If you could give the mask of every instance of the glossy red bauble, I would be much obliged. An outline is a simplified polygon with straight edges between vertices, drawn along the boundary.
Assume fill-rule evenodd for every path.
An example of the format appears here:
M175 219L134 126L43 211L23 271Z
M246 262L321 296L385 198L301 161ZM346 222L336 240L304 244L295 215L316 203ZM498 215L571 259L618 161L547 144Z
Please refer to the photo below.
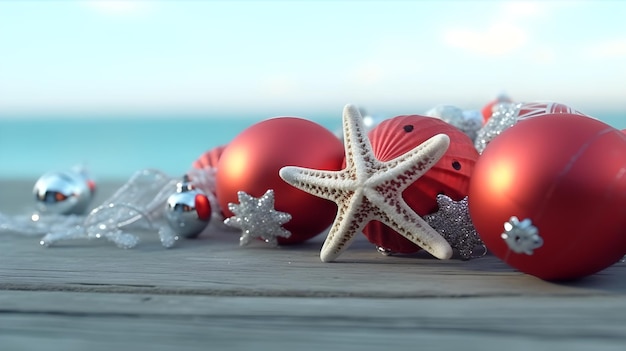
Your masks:
M282 227L292 232L290 238L278 238L279 244L291 244L304 241L320 233L330 225L336 214L337 207L334 203L307 193L293 187L279 178L279 170L285 166L296 166L324 170L340 170L344 156L343 144L332 132L309 120L290 117L277 117L260 122L244 130L232 140L224 150L219 160L216 178L216 191L219 204L227 218L233 215L228 209L228 203L238 203L237 191L243 191L254 197L261 197L269 188L274 190L276 210L289 213L293 218Z
M407 115L385 120L370 131L369 136L375 156L382 161L388 161L409 151L435 135L443 133L450 137L450 146L442 158L425 174L406 189L403 193L403 198L412 209L421 216L435 212L438 208L436 200L437 195L442 193L456 200L461 200L467 195L471 176L478 154L470 138L457 128L439 119L416 115ZM377 221L372 221L363 230L369 241L379 246L397 253L411 253L420 250L418 246L385 225Z
M560 113L524 119L495 138L484 151L475 166L469 193L469 209L472 220L481 238L490 251L514 268L546 280L569 280L593 274L617 262L626 252L626 135L604 123L581 115ZM513 215L521 220L530 219L544 243L529 254L513 252L502 237L503 226Z

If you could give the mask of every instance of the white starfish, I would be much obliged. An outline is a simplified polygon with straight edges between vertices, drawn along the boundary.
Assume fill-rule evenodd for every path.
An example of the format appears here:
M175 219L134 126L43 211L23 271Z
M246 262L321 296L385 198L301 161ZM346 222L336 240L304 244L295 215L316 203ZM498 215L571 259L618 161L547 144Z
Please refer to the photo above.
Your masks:
M337 215L320 252L320 259L325 262L333 261L349 246L356 234L361 232L365 225L372 220L377 220L387 225L406 238L438 258L447 260L452 254L452 249L446 240L409 207L402 198L402 193L407 187L424 174L443 156L449 145L449 137L444 134L436 135L410 151L392 160L385 162L378 160L374 155L371 144L366 134L361 115L356 107L347 104L343 113L343 128L346 157L346 168L338 171L315 170L290 166L282 168L279 173L283 180L295 187L312 194L335 202L339 206Z

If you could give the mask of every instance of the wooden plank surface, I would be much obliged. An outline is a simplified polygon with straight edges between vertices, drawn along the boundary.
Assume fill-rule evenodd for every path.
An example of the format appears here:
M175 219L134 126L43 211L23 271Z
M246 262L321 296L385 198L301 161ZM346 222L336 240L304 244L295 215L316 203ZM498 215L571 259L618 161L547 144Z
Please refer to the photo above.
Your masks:
M440 349L523 349L590 349L625 350L626 344L626 264L620 263L586 279L569 283L550 283L515 271L491 256L468 261L453 260L441 261L422 255L384 257L377 253L367 241L360 237L336 263L321 263L318 257L323 235L299 246L275 248L256 243L248 247L238 247L238 234L213 225L200 239L183 241L173 249L161 248L156 233L141 232L142 241L135 249L123 250L106 241L69 241L50 248L40 247L39 238L4 234L0 243L0 350L52 349L57 350L152 349L314 349L377 349L390 346L436 346ZM0 185L4 195L0 210L4 213L26 213L29 208L31 181L3 181ZM101 183L98 201L111 193L119 183Z

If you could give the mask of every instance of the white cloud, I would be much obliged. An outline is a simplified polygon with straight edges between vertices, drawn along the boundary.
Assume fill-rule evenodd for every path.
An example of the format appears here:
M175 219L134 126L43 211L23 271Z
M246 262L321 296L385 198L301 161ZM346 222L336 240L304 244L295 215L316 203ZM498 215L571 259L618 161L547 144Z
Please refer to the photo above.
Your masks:
M384 68L379 62L371 61L366 61L356 65L353 72L355 80L359 83L368 85L372 85L380 82L385 76Z
M584 57L592 59L605 59L626 58L626 38L615 38L613 39L605 40L588 45L584 50Z
M542 65L547 65L552 64L556 62L557 53L553 48L546 46L541 46L528 51L526 54L531 62Z
M393 37L380 40L374 44L368 50L364 50L351 66L347 78L359 86L372 86L378 84L388 83L394 81L409 79L423 71L423 66L419 59L420 55L424 55L420 51L422 48L411 38L407 38Z
M517 25L505 22L496 22L485 30L474 30L465 28L452 28L447 30L444 34L444 40L447 45L456 48L464 49L473 53L486 56L500 56L510 54L525 45L528 40L528 34L524 29Z
M370 86L387 82L392 81L404 80L409 79L422 71L421 64L412 56L407 57L398 57L394 58L388 57L376 57L364 58L364 60L355 64L349 78L353 80L358 85Z
M121 15L134 14L145 11L150 5L148 1L140 0L89 0L83 3L88 7L99 12L107 14L116 15Z
M535 1L507 1L500 6L485 26L481 28L467 27L453 27L445 29L443 33L443 40L448 46L464 50L481 56L496 57L511 54L524 47L530 40L531 33L527 28L531 19L546 14L550 8L548 4Z
M289 95L294 93L298 88L298 84L296 78L292 76L281 74L277 74L266 78L261 83L261 90L266 94L273 97L281 97Z
M546 4L536 1L508 1L503 4L500 11L500 15L516 18L521 18L532 17L537 16L543 14L546 10Z

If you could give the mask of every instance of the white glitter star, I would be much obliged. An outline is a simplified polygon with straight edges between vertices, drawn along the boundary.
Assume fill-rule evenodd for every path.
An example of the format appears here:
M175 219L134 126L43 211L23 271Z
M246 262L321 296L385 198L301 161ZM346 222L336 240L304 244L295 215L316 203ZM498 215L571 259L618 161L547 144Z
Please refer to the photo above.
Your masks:
M227 208L236 215L224 220L225 225L242 230L242 234L240 238L240 245L245 247L252 239L261 238L266 242L274 245L278 245L277 238L281 237L287 238L291 236L290 232L281 226L292 219L289 213L282 212L274 210L274 193L272 189L268 189L266 193L259 198L255 198L242 191L238 191L238 199L240 204L229 203Z
M347 104L343 113L343 123L344 143L346 151L346 168L339 171L315 170L290 166L281 168L279 175L288 183L306 192L335 202L338 206L338 213L321 250L320 257L322 261L327 262L334 260L347 248L354 238L370 220L378 220L438 258L447 260L452 254L452 249L443 237L430 226L406 204L401 195L406 188L430 169L445 153L449 145L449 136L442 134L436 135L407 153L387 162L380 161L375 157L360 114L356 107Z

